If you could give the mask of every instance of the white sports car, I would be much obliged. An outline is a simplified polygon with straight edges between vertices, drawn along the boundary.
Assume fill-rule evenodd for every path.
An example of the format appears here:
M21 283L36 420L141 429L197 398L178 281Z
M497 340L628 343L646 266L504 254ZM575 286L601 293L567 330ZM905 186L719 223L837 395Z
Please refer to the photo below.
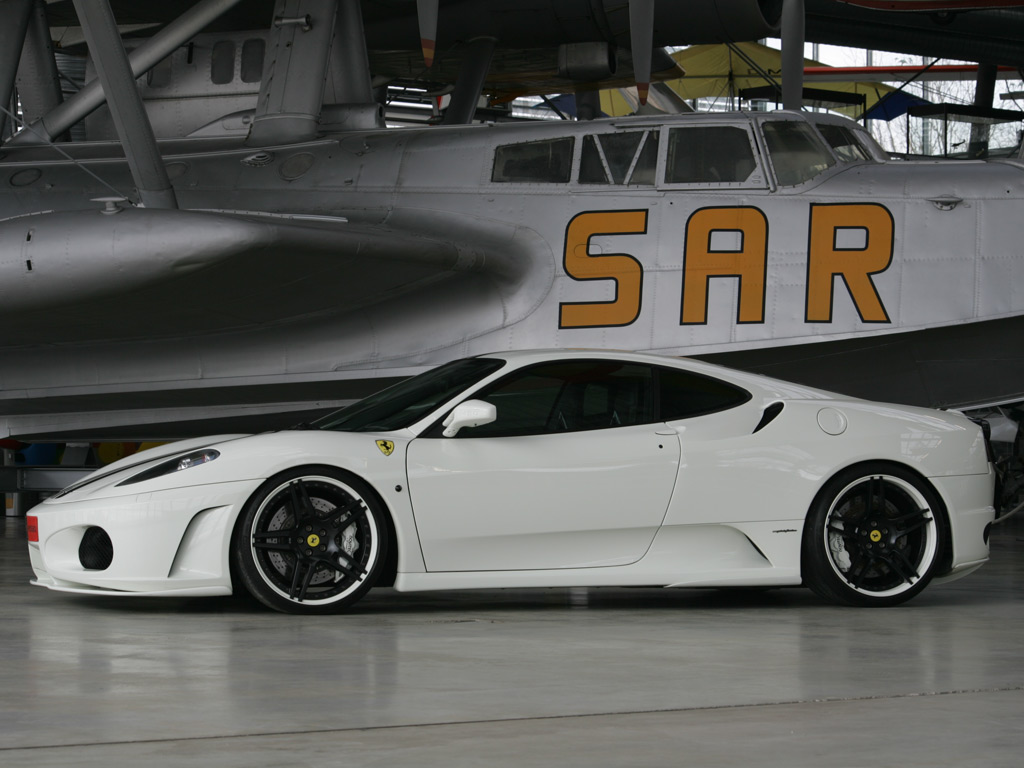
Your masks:
M241 585L271 608L292 613L332 613L352 605L375 585L393 584L398 591L509 587L625 586L807 586L825 598L852 605L887 606L912 598L932 580L962 576L987 561L995 481L981 427L957 413L866 402L694 361L638 354L580 350L501 353L459 360L410 379L307 426L275 433L190 440L143 452L103 468L34 508L28 519L33 583L62 591L115 595L225 595Z

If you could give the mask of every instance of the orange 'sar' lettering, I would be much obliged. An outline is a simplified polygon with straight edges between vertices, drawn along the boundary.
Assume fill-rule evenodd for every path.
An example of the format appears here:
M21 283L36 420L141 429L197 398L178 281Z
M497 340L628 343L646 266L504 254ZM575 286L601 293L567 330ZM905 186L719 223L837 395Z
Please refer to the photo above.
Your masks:
M889 323L890 319L870 276L886 271L892 260L894 226L891 212L879 203L855 204L811 204L805 318L809 322L832 322L834 277L842 277L862 321L872 323ZM860 230L857 244L841 247L838 243L841 230Z
M642 210L582 212L571 220L567 226L564 248L563 263L566 274L578 281L614 280L616 291L614 300L598 302L561 302L559 328L623 326L633 323L640 313L642 293L643 267L633 256L621 253L590 255L590 238L600 235L645 234L647 230L647 210Z
M751 207L712 207L697 210L688 219L686 230L681 317L680 324L706 324L708 320L708 291L711 278L738 278L739 286L737 323L764 323L767 262L768 221L761 210ZM734 240L725 247L714 247L713 236L716 232L723 236L733 235Z

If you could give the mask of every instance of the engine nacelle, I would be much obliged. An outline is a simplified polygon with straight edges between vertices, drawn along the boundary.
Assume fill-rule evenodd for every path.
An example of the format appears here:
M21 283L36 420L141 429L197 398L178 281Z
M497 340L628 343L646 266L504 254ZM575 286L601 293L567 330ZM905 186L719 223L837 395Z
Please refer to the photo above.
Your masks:
M558 75L575 81L584 82L607 79L616 75L617 65L614 46L606 42L586 42L560 45L558 49Z

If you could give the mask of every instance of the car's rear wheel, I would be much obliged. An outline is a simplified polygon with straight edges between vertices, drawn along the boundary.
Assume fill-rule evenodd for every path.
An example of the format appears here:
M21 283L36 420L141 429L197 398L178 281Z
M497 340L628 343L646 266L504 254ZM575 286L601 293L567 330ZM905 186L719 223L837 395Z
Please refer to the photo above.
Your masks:
M851 468L838 474L819 493L811 509L803 539L804 582L820 596L845 604L860 606L886 606L899 604L918 594L932 578L939 564L947 536L944 510L941 501L928 484L912 472L897 465L874 463Z
M329 467L303 467L277 475L262 485L247 503L236 527L232 553L238 573L247 590L267 606L283 612L313 614L336 613L355 603L374 585L384 563L389 542L385 508L371 488L355 476Z

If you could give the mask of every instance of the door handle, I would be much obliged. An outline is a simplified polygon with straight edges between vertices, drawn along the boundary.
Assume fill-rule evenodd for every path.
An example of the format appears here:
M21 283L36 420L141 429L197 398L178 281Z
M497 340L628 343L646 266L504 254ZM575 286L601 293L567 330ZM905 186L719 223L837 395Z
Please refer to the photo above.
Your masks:
M963 202L963 198L951 195L945 195L926 199L933 204L939 211L949 211L954 209L958 205Z

